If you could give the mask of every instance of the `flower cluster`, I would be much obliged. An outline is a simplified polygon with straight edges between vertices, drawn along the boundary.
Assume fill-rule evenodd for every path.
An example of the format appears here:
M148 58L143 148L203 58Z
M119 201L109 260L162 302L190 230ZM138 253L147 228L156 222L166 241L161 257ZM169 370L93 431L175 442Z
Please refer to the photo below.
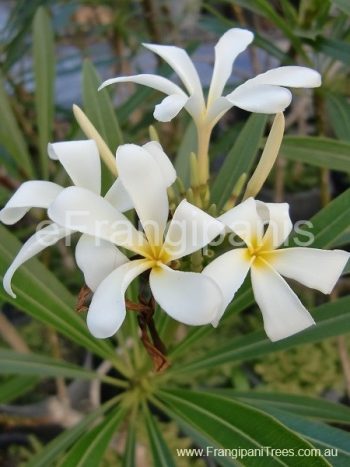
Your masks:
M118 177L105 195L101 196L101 172L99 151L95 140L55 143L48 146L48 156L62 163L73 184L65 188L47 181L28 181L21 185L0 213L0 221L10 225L18 221L33 207L46 209L51 223L37 232L25 243L9 268L3 280L4 288L14 298L11 283L14 273L24 262L64 237L76 232L82 234L75 248L76 262L93 294L87 317L88 328L96 338L108 338L117 332L126 317L125 290L138 275L147 276L152 297L172 318L188 325L217 324L250 270L254 297L262 312L267 335L273 341L287 337L314 324L314 320L282 276L292 279L327 294L331 292L349 259L349 253L340 250L326 251L310 248L279 248L292 231L288 205L284 203L263 203L250 197L216 218L183 198L169 218L168 188L176 181L175 169L159 143L152 141L144 145L124 144L117 149L115 160ZM313 70L300 67L282 67L269 71L249 80L224 97L223 92L235 59L254 39L249 30L231 29L222 36L215 48L215 63L208 98L205 102L199 77L185 50L173 46L145 45L167 61L181 79L187 92L171 81L157 75L139 75L108 80L103 85L130 80L163 91L168 96L156 107L154 117L161 121L169 121L184 107L194 119L198 130L198 168L202 183L206 183L208 176L207 148L201 142L204 130L208 140L212 127L232 105L254 112L279 113L291 102L291 92L284 87L312 87L321 85L319 74ZM244 243L244 247L226 251L214 259L200 272L191 270L184 258L195 254L219 236L223 237L235 233ZM140 225L139 230L123 212L135 209Z

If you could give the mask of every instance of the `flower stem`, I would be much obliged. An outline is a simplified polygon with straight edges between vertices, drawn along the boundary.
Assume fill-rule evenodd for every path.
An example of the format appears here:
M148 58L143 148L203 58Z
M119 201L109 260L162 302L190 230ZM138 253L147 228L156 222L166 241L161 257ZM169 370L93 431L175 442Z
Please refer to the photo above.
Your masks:
M198 146L197 150L198 166L198 177L200 185L206 185L208 181L209 177L209 145L212 131L212 127L205 123L197 124L197 136Z

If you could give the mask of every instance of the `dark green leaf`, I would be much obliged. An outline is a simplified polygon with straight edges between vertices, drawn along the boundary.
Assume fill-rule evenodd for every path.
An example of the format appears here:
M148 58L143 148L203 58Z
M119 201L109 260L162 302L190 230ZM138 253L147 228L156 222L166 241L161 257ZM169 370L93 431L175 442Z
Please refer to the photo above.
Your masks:
M45 9L41 6L36 13L33 24L33 61L35 80L35 98L37 122L41 163L41 170L43 178L48 178L48 174L49 160L47 152L47 144L51 141L53 123L54 107L55 63L55 53L53 32L50 19Z
M50 271L46 268L36 259L32 259L21 267L16 273L13 282L13 287L17 294L17 300L10 297L0 286L0 297L47 325L51 326L73 341L105 358L115 358L114 350L107 342L93 338L88 332L85 324L75 311L75 299ZM16 255L22 245L6 228L0 225L0 280L2 280L6 270Z
M300 233L296 233L293 237L294 246L299 246L309 238L313 237L312 245L311 246L315 248L328 248L348 230L350 213L350 189L348 189L316 214L310 221L310 227L302 226ZM310 237L306 237L305 235L310 235Z
M182 389L162 391L157 394L167 405L163 408L170 416L176 420L184 430L197 431L199 435L198 439L204 448L208 446L225 449L242 448L249 449L260 448L264 446L279 449L283 448L290 449L296 454L298 449L304 449L311 448L310 444L280 423L276 419L261 411L215 393L194 391ZM275 456L268 457L268 465L301 466L310 467L309 459L301 457ZM243 459L238 457L236 462L232 458L231 465L237 465L237 462L246 466L255 466L262 465L260 456L244 457ZM329 465L319 456L313 458L313 466L324 466ZM221 457L213 457L219 463ZM226 457L227 462L231 459Z
M55 465L54 461L72 445L80 436L84 434L89 427L91 425L101 416L116 403L116 397L115 399L111 399L106 403L97 409L87 415L79 422L71 428L66 430L46 445L44 449L30 459L26 467L46 467L51 465Z
M187 364L183 364L179 367L172 370L176 374L184 372L188 372L192 373L199 370L206 370L223 364L246 361L272 353L308 343L318 342L326 338L342 335L350 331L350 297L345 297L336 301L325 304L315 309L314 314L317 325L291 337L275 342L270 342L262 331L256 332L234 339L230 342L222 345L218 345L216 349L203 355Z
M25 140L16 120L5 91L5 84L2 76L0 73L0 102L1 114L0 137L0 144L5 147L6 151L9 153L16 163L19 170L25 174L29 178L34 176L34 173L30 155L27 148Z
M4 382L1 382L0 401L1 404L10 402L14 400L18 397L27 392L31 389L36 385L38 381L38 377L26 376L15 376L10 378ZM0 362L0 372L2 367L2 362Z
M114 155L118 146L123 143L121 131L110 97L106 88L98 92L98 87L100 86L102 81L94 66L89 60L85 60L83 67L83 99L84 109L87 115L101 135Z
M97 375L96 373L65 362L48 357L31 353L29 354L25 354L6 349L0 349L0 374L34 375L39 377L52 376L50 377L61 376L71 378L96 379Z
M190 187L190 155L192 151L196 153L197 147L197 136L195 124L191 120L185 131L177 152L177 154L174 165L179 178L180 178L186 188Z
M335 134L339 139L350 142L350 105L346 99L344 99L344 96L333 94L328 94L326 98L326 102L329 119L330 124Z
M219 209L223 207L230 196L235 185L242 174L249 172L257 155L261 140L265 127L267 119L267 115L256 114L252 114L249 118L231 150L227 155L225 160L220 170L215 179L212 189L212 202L217 205Z
M148 408L145 405L144 415L151 449L153 461L153 465L159 467L175 467L175 462L169 448L164 439L161 432L151 414Z
M280 152L281 156L294 161L300 161L304 163L316 166L350 173L350 143L329 138L296 136L286 136L283 141Z
M61 465L64 467L83 467L98 466L100 465L106 450L115 431L122 421L125 415L125 411L119 406L114 412L109 415L100 423L81 437L71 449L64 459Z
M306 396L291 394L271 393L259 391L239 391L228 389L220 389L215 391L231 398L241 400L249 405L253 405L263 410L267 407L279 409L299 415L314 418L323 421L346 424L350 424L350 410L347 406L328 401L324 399Z

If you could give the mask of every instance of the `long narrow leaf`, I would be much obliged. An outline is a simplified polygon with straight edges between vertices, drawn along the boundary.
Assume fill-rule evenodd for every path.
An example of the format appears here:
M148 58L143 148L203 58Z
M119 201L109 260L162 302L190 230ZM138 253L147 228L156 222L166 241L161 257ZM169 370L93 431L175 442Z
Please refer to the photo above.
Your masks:
M252 166L257 155L258 150L267 120L267 116L259 114L252 114L243 128L230 152L228 153L222 166L216 177L212 190L212 202L217 204L219 208L223 207L225 203L229 198L235 185L240 177L244 173L248 173Z
M43 7L40 7L35 15L33 25L33 60L35 80L35 98L37 122L39 138L39 146L41 162L41 170L43 178L48 178L49 159L47 153L47 144L51 139L52 135L54 108L55 63L55 58L54 37L51 22L47 12Z

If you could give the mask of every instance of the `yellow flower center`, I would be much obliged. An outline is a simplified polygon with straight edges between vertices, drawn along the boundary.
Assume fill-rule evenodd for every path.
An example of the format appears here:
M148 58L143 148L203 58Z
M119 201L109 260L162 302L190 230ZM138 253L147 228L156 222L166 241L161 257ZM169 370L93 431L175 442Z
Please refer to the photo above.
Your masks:
M145 248L144 246L142 253L145 258L151 261L151 266L152 268L156 267L160 267L162 264L166 264L170 262L171 260L171 256L166 250L163 245L154 245L148 244Z
M269 256L271 256L271 248L269 244L262 241L258 241L258 238L253 238L248 246L246 250L247 258L250 261L256 266L265 266L269 260Z

